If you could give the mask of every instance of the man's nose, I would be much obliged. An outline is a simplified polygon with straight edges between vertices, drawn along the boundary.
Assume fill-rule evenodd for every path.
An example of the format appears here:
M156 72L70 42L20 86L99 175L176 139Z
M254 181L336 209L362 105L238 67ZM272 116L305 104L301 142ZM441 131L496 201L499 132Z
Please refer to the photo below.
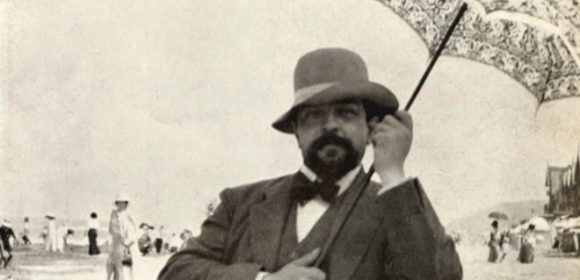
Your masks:
M337 132L340 126L340 119L333 113L329 113L328 115L327 113L323 126L323 130L326 132Z

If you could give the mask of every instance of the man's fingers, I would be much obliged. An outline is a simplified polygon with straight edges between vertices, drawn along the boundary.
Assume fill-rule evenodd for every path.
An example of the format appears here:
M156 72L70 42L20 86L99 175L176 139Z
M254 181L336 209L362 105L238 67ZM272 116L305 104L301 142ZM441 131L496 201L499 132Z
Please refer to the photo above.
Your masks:
M315 268L304 268L306 269L305 274L309 277L308 279L320 280L324 280L326 279L326 275L321 269Z
M399 110L394 113L394 114L397 119L404 125L408 128L412 130L413 126L413 122L412 117L408 112L400 110Z
M397 115L388 115L379 123L372 126L373 130L370 133L375 134L382 132L386 132L393 131L393 129L400 130L408 130L412 131L413 122L412 121L412 117L407 113L403 111L400 111L401 113Z
M402 126L412 130L413 126L413 122L412 117L408 112L399 110L394 113L387 115L381 120L376 117L370 120L368 124L370 128L371 132L375 132L375 130L381 130L388 129L389 126L400 127Z
M320 253L320 248L315 249L309 253L291 262L291 264L298 266L309 266L313 264L317 259Z
M380 121L378 117L373 117L368 123L368 125L370 129L371 133L373 131L379 122Z
M410 115L405 116L403 115L389 115L384 118L382 123L381 124L387 125L392 127L409 128L410 128L409 125L412 126L412 120L410 120Z

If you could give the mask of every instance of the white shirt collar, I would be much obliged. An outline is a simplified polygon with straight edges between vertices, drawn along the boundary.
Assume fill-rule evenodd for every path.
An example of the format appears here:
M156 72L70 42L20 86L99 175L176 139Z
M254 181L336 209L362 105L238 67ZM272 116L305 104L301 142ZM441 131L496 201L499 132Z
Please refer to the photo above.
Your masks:
M342 194L352 183L362 168L362 165L358 165L358 166L354 168L337 181L336 183L339 187L339 190L338 195ZM302 165L301 169L300 167L300 172L301 172L312 182L317 181L318 177L312 170L305 165Z

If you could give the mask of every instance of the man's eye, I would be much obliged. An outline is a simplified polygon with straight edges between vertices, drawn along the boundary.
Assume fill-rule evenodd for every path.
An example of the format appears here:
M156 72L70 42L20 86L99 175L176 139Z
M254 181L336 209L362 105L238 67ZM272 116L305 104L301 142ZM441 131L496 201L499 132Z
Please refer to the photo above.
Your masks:
M338 111L338 113L342 116L356 116L358 112L355 110L351 108L340 108Z
M307 119L316 119L321 117L322 116L322 112L317 110L313 110L311 111L306 111L304 117Z

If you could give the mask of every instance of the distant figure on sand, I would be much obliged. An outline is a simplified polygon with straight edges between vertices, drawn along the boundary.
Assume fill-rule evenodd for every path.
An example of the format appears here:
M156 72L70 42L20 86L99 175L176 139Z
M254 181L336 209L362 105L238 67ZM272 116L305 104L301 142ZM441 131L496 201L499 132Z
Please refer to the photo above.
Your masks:
M109 232L112 239L109 257L107 263L107 280L121 280L132 279L140 280L140 278L133 275L138 266L138 258L139 256L137 246L136 227L134 221L127 211L130 200L126 194L121 193L117 195L114 203L116 207L111 214L109 226Z
M500 235L499 245L500 253L499 260L497 261L501 262L503 261L507 254L505 249L504 246L505 245L509 242L510 231L511 230L507 229L503 231L502 231Z
M558 217L558 219L554 222L550 228L550 235L552 242L552 246L553 252L557 252L560 248L561 244L560 235L563 229L559 229L555 224L560 223L563 221L562 217Z
M149 234L149 231L154 228L146 223L142 223L139 227L142 231L142 235L141 236L138 240L138 244L139 250L143 256L145 256L151 252L152 248L152 243L151 238Z
M22 236L22 240L24 245L31 245L31 242L29 238L30 232L30 228L29 219L28 217L24 217L24 222Z
M169 241L169 251L170 253L174 253L178 251L181 247L182 244L181 239L176 233L172 233L171 237Z
M2 245L2 251L0 255L1 259L1 263L2 261L5 269L7 267L13 257L12 252L12 244L10 238L13 242L16 238L16 237L9 221L4 219L0 227L0 237Z
M98 213L92 212L88 221L88 232L89 250L88 254L91 255L96 255L100 254L100 250L97 243L98 232L99 226L99 222L97 214Z
M57 228L57 252L61 253L66 251L68 247L68 239L71 235L75 234L74 233L70 228L67 222L63 222L61 226L62 227Z
M57 252L58 245L57 228L55 219L55 215L49 212L44 217L48 220L45 247L45 250L49 252Z
M490 235L488 242L489 251L488 262L494 263L497 262L500 256L500 247L499 243L500 239L500 233L498 227L498 223L495 219L491 224L492 228L492 232L491 230Z
M164 237L164 229L163 225L160 225L158 230L158 234L155 239L154 242L155 249L157 254L161 254L163 249Z
M528 228L521 236L521 244L518 259L521 263L532 263L534 260L534 252L536 244L536 237L534 231L536 225L530 224Z
M180 250L184 248L187 244L187 242L192 236L192 232L190 230L186 229L180 234L180 237L182 241L182 243L179 249Z
M43 243L43 247L45 248L46 251L48 240L48 225L45 225L40 235L38 236L42 239Z

